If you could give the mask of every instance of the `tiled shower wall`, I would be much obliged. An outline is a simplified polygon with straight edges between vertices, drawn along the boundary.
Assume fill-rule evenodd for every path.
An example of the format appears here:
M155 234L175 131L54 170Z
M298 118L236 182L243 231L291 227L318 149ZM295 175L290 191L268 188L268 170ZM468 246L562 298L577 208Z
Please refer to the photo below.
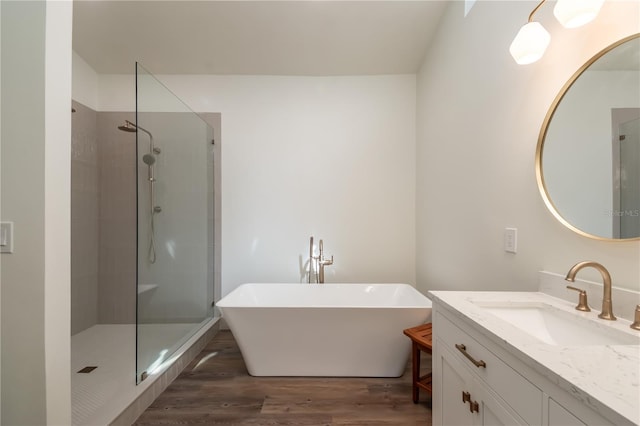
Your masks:
M136 158L135 133L123 132L117 128L127 120L135 121L134 113L112 112L99 112L97 123L99 146L99 185L100 193L99 246L99 269L98 322L102 324L136 323Z
M136 226L135 181L135 133L121 132L117 127L127 119L133 122L133 113L107 112L97 112L75 101L72 105L76 112L72 114L71 205L71 333L75 334L97 324L135 323Z
M75 334L98 323L97 305L98 295L98 246L99 236L98 217L99 200L97 122L97 112L74 101L72 106L75 111L72 115L71 182L71 333Z

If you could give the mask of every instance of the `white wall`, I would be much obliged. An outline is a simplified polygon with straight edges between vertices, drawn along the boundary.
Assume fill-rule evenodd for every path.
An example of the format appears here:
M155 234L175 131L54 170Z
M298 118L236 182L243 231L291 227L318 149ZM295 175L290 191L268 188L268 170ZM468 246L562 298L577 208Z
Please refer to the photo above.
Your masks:
M71 1L48 0L46 16L45 69L45 122L44 177L45 224L44 241L45 262L44 267L45 313L46 420L48 425L71 423L70 323L70 222L71 114L70 99L72 91L72 35L73 5Z
M2 423L15 425L26 424L71 424L70 406L69 245L69 212L71 53L72 2L49 1L45 2L2 2L2 9L2 186L2 220L14 221L14 254L2 254Z
M43 240L44 182L44 57L45 5L40 2L31 2L26 6L13 2L3 2L2 49L3 62L2 83L2 112L3 116L2 139L2 221L14 221L14 253L2 255L2 356L2 424L43 424L46 418L44 346L44 291L43 287L44 265ZM30 173L21 173L24 167ZM31 197L22 197L27 192ZM26 56L23 51L33 53Z
M84 61L85 60L73 51L72 56L72 97L73 99L94 110L97 110L98 98L98 75L93 68Z
M224 142L222 157L222 240L222 295L245 282L298 282L303 280L303 264L308 256L309 235L324 239L325 254L334 255L335 263L326 269L326 282L415 282L415 75L350 77L200 76L177 76L163 75L158 78L195 111L222 112L222 135ZM100 76L99 110L122 110L132 106L132 80L130 76Z
M543 269L564 274L576 261L591 259L601 262L610 270L615 285L636 290L640 289L640 242L602 242L579 236L558 223L545 207L536 185L534 164L537 139L545 114L559 90L580 66L601 49L619 39L640 30L640 15L638 2L606 2L597 20L581 28L570 30L562 28L552 15L553 5L544 5L535 17L551 32L552 41L544 57L537 63L526 66L516 65L508 51L509 44L537 2L530 1L514 2L477 2L465 19L462 2L452 2L418 74L417 151L417 280L419 289L482 290L533 290L537 288L536 271ZM518 253L514 255L503 252L503 231L505 227L518 227ZM593 271L583 271L584 277L599 280L599 275Z

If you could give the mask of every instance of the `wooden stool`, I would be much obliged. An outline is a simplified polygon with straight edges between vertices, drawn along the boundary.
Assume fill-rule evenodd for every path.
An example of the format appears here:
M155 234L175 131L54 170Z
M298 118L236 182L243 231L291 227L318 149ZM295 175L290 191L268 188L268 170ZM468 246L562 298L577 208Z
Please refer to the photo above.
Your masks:
M412 368L413 402L418 404L419 398L419 389L421 388L427 391L431 396L432 392L432 374L430 373L420 377L420 362L421 350L432 355L432 324L429 323L406 329L402 332L412 340Z

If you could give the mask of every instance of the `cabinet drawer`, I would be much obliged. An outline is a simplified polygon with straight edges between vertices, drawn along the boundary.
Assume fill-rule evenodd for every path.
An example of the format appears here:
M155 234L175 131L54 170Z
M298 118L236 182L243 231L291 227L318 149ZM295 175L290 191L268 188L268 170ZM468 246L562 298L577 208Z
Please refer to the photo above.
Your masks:
M460 328L439 312L437 312L434 321L434 335L437 342L446 346L448 350L456 354L463 362L471 367L474 373L483 380L513 409L528 423L539 425L542 421L542 404L543 398L542 391L528 381L469 334L475 332L470 329L469 333ZM475 365L484 363L484 366Z
M434 353L434 367L438 372L435 377L437 383L436 396L440 390L440 395L435 398L433 407L434 413L434 419L433 424L446 426L455 425L487 425L495 426L506 425L511 426L526 425L527 423L522 419L503 401L489 389L485 383L477 378L467 365L459 357L449 350L440 346ZM462 398L466 393L468 400ZM474 403L476 408L471 408Z

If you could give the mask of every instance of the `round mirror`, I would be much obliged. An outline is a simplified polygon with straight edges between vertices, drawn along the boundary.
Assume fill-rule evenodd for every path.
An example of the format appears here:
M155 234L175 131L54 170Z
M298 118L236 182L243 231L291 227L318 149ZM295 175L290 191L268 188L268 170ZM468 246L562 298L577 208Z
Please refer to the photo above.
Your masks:
M539 189L548 208L560 222L581 235L603 240L630 240L640 238L640 33L618 41L597 54L577 71L561 90L546 116L539 136L536 157L536 172Z

